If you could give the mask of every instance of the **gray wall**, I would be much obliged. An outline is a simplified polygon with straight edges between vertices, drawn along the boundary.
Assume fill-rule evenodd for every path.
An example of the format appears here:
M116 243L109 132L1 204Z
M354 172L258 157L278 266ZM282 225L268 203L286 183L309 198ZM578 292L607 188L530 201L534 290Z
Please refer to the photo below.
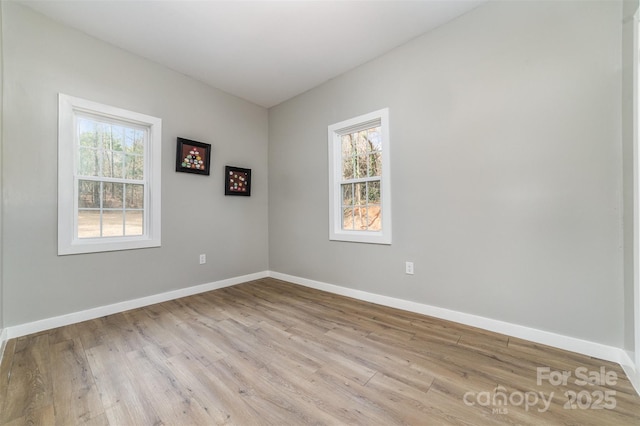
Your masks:
M177 73L60 25L12 2L3 2L5 83L4 92L4 201L3 270L5 327L14 325L268 269L267 170L268 115L265 109L219 91ZM162 178L162 248L57 257L57 96L59 92L163 118ZM212 173L209 177L175 172L176 136L212 143ZM224 197L223 174L225 164L253 168L252 197ZM207 265L198 265L199 253L207 254Z
M3 71L3 36L3 5L0 1L0 336L4 327L3 302L3 257L2 253L3 229L3 179L2 154L3 128L4 130L3 119L4 102L3 91L4 78ZM2 342L0 342L0 359L2 356Z
M623 24L622 43L622 120L623 150L623 185L624 203L623 207L624 243L624 310L625 314L624 321L624 348L630 351L635 351L635 331L634 302L635 294L634 269L638 254L634 252L634 237L635 233L634 222L634 97L634 50L638 46L634 37L634 15L638 7L638 0L624 0L622 19Z
M371 62L269 110L269 256L270 270L450 309L620 347L625 346L625 287L623 283L621 85L622 4L617 2L492 2ZM393 243L390 247L328 241L327 125L384 107L389 107L392 145ZM413 277L403 274L406 259L416 263Z

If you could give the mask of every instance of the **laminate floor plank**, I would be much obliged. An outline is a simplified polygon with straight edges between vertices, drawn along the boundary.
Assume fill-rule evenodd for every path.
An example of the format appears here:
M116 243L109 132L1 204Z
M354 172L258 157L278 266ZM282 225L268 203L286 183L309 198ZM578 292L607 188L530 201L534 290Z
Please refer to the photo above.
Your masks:
M217 340L214 338L219 336L215 329L211 329L201 322L197 321L179 324L178 328L181 334L179 338L183 342L183 346L188 347L192 354L198 358L203 365L209 365L214 362L227 356L225 350L225 346L220 339Z
M94 347L87 351L87 358L93 374L109 424L114 425L155 424L161 424L161 419L157 413L158 408L151 403L151 395L146 394L139 384L140 379L136 371L132 370L131 365L125 353L115 344L107 344Z
M262 322L255 331L255 338L266 348L270 348L276 355L270 361L270 363L276 362L285 366L293 372L294 370L299 377L306 377L316 371L324 365L324 360L314 354L309 346L291 339L292 334L282 330L276 326L272 326Z
M224 300L228 307L224 311L228 313L236 311L249 315L253 314L258 317L284 329L290 328L301 321L303 321L315 324L318 322L322 323L327 322L323 319L319 321L308 312L305 312L301 304L290 304L291 296L278 296L276 303L269 301L266 297L263 292L255 290L256 287L249 288L241 285L230 289L224 289ZM323 327L327 329L331 327Z
M213 339L208 338L209 330L197 321L197 317L187 316L184 321L179 318L182 311L179 307L171 311L166 308L172 305L155 305L157 309L157 315L151 318L164 333L167 338L177 346L188 349L192 356L205 366L216 360L225 356L221 349L216 345Z
M106 336L106 331L100 319L94 319L92 320L86 321L68 326L75 332L75 334L80 340L84 349L87 350L99 345L104 344Z
M59 425L80 424L85 423L95 417L101 417L104 413L104 409L86 358L86 353L78 337L51 345L49 353L51 361L51 371L53 390L55 414L55 423Z
M221 425L226 424L256 424L260 417L251 408L240 403L237 391L231 388L227 382L222 380L208 368L196 361L188 351L185 351L167 358L165 363L192 398L197 401L210 416L212 420L211 424Z
M55 424L55 412L52 404L49 404L42 407L32 409L28 411L28 413L23 416L14 419L7 423L3 423L3 425L12 426L17 426L30 425L37 426L47 426Z
M322 369L326 369L326 366L331 366L331 370L340 376L347 377L357 383L364 384L377 372L341 351L335 351L338 345L327 347L316 341L313 336L307 335L300 333L294 335L291 340L305 346L316 356L323 366Z
M49 347L49 336L45 333L39 333L34 335L23 337L17 340L14 351L9 383L6 389L6 393L2 399L4 401L0 415L2 418L1 422L9 422L18 418L22 418L29 422L39 423L37 419L46 418L47 408L53 404L53 396L50 372Z
M121 350L125 352L141 349L147 342L143 336L139 334L132 323L128 319L125 313L119 313L100 318L103 327L104 327L107 338L108 345L115 345Z
M97 425L102 426L157 425L512 425L640 425L640 398L619 365L500 334L294 285L280 280L266 278L58 328L8 341L0 370L0 425ZM565 383L552 383L550 375L570 373ZM585 373L588 381L577 380Z
M216 377L220 379L235 391L236 398L240 404L240 409L251 408L253 421L247 424L266 424L270 425L287 424L300 424L302 416L299 411L295 411L295 406L272 386L259 379L258 369L252 361L239 357L233 357L217 361L207 368Z
M146 347L149 344L160 346L171 341L171 335L168 335L162 327L161 327L147 315L145 311L140 309L124 312L123 314L128 324L130 324L132 332L142 341L139 343Z
M4 397L0 401L0 410L2 410L4 401L7 394L7 390L9 383L11 375L17 339L12 339L7 341L4 349L4 353L2 357L2 362L0 365L0 397ZM0 422L3 416L0 413Z
M212 424L214 420L197 399L194 399L184 384L178 380L172 369L164 362L166 358L160 349L151 344L141 350L127 353L128 361L136 376L139 392L147 396L149 405L154 407L157 414L163 424L171 425L190 424Z
M405 406L401 407L391 401L389 405L380 403L380 395L376 394L375 390L365 387L366 383L357 382L328 366L319 370L311 377L312 382L319 385L319 391L332 394L332 403L342 416L347 416L346 424L369 425L385 425L408 424L408 420L404 411Z

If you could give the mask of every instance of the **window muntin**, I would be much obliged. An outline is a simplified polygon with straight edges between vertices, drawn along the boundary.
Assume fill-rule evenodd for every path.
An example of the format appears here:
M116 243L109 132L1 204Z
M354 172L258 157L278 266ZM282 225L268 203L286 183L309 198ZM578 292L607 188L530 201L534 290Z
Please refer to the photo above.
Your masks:
M387 244L391 243L389 151L388 108L329 126L330 199L330 240L336 240Z
M161 119L60 94L59 105L59 254L69 254L160 246L160 189Z

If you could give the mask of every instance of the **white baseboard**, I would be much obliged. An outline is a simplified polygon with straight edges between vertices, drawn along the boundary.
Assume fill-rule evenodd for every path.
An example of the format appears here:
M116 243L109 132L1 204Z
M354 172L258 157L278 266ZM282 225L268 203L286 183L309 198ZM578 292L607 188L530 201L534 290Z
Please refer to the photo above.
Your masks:
M72 313L5 328L3 333L6 333L6 339L14 338L96 318L154 304L230 286L258 279L264 278L268 276L268 271L258 272L259 273L250 274L176 290L117 303Z
M117 303L5 328L0 331L0 362L8 339L14 338L133 309L205 292L235 285L267 277L271 277L304 286L369 302L435 317L507 335L617 363L621 365L636 390L640 395L640 371L632 360L632 356L622 349L589 341L479 316L353 289L272 271L264 271L256 273L240 276Z
M640 393L640 375L630 355L623 349L585 340L497 320L447 309L376 294L276 272L270 271L268 276L308 287L365 301L447 320L515 337L565 350L574 352L620 364L629 378L639 395Z
M1 365L4 354L5 349L6 347L6 343L8 339L7 334L7 330L5 327L4 329L0 329L0 365Z
M629 363L633 365L621 364L622 367L629 380L638 394L640 395L640 372L636 366L631 363Z

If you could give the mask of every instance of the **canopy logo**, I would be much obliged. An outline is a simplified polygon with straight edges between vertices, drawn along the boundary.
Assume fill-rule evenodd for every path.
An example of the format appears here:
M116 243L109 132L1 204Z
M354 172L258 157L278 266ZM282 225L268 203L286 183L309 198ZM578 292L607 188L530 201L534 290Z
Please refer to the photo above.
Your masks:
M516 391L508 392L504 386L499 385L491 391L483 391L479 392L469 391L463 395L463 403L468 406L492 407L492 414L508 414L509 407L523 407L527 412L531 409L535 409L539 412L547 412L555 395L554 391L547 393L540 391ZM554 386L566 386L570 384L581 387L588 386L613 386L617 384L618 376L614 371L608 371L604 366L597 370L590 370L585 367L578 367L574 371L552 370L548 367L537 367L536 383L539 387L547 384ZM614 409L617 403L615 390L591 390L585 389L580 391L568 390L563 393L566 399L563 409Z
M535 407L540 412L545 412L549 409L553 395L553 391L547 399L543 392L527 391L528 392L515 391L507 394L507 389L500 385L491 391L475 392L469 391L464 394L463 399L466 406L473 406L477 405L485 407L492 407L492 414L508 414L508 406L524 406L526 412ZM540 407L537 406L541 403Z

